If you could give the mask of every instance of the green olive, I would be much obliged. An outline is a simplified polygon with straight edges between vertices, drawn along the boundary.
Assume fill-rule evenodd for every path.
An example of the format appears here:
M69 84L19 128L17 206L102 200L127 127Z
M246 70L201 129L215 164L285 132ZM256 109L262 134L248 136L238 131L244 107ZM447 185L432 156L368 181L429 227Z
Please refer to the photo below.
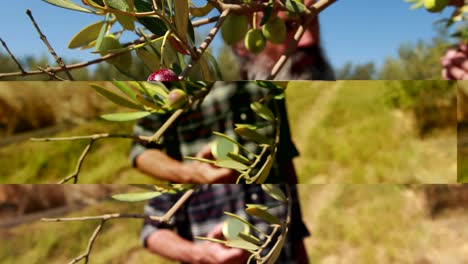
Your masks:
M170 91L168 97L168 102L169 106L173 109L177 109L182 107L186 103L188 99L187 95L184 90L178 89L177 88Z
M251 29L247 32L244 42L245 46L250 52L255 53L259 53L264 49L266 44L266 40L262 32L262 30L258 29Z
M248 18L244 15L229 15L225 20L221 28L221 35L224 40L226 44L231 45L236 43L243 39L248 29Z
M119 42L117 38L113 34L109 34L109 35L104 36L98 51L107 51L112 50L119 49L123 47ZM130 52L125 52L125 53L118 56L114 58L112 58L106 61L108 62L119 67L125 68L129 68L132 63L132 57ZM103 56L107 54L109 54L105 52L101 52L102 57Z
M272 43L277 44L283 43L286 38L286 26L284 21L278 17L276 17L276 18L262 26L262 32L265 38Z
M447 0L425 0L424 3L425 8L430 12L440 12L447 6L449 1Z

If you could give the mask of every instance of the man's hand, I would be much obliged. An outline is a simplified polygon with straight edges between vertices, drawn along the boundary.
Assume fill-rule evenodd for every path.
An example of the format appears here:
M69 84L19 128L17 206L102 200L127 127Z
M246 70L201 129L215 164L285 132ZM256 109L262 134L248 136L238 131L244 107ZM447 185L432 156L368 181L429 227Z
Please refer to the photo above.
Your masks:
M212 242L202 242L194 245L194 255L196 255L195 264L238 264L245 263L250 255L247 252L241 249L233 248L229 248L221 244ZM211 231L206 237L224 240L224 237L222 233L222 227L224 223L220 223L211 230Z
M198 183L235 183L238 173L231 169L221 168L208 163L195 161L184 165L187 171L191 173L191 181ZM199 158L209 159L212 160L213 156L211 152L211 146L208 144L203 147L197 154L196 157Z
M455 49L449 49L446 53L441 59L441 63L444 68L443 69L442 74L445 79L454 80L468 80L468 44L464 44L462 43L457 50Z

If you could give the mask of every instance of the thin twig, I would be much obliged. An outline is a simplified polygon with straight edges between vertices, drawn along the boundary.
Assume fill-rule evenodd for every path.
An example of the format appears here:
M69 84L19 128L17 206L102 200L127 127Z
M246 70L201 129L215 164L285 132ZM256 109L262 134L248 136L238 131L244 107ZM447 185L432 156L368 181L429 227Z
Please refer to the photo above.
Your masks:
M148 219L154 221L164 222L168 222L181 207L185 202L195 191L196 186L192 189L187 190L175 204L162 216L155 216L136 214L108 214L97 216L74 217L68 218L44 218L40 220L50 222L77 221L94 220L100 220L99 224L88 241L87 249L83 254L73 259L69 264L73 264L85 258L85 263L88 263L89 257L96 239L102 229L104 223L108 220L119 218L129 218Z
M180 75L181 78L185 78L193 67L201 57L208 47L220 28L224 22L230 11L229 9L225 9L221 14L218 19L216 24L215 25L210 31L208 35L200 46L197 50L197 55L199 55L195 57L191 57L190 61Z
M119 56L128 51L120 51L122 52L110 53L105 55L99 58L93 60L67 65L67 69L70 70L82 68L95 64L102 62L115 57ZM28 71L24 74L20 72L4 73L0 73L0 79L6 77L10 77L26 75L33 75L44 74L44 71L40 70L35 70L31 71ZM50 67L43 69L46 71L54 74L58 72L64 71L63 67L58 66L60 67Z
M40 36L40 38L44 43L47 47L50 54L54 57L56 61L65 72L69 80L74 80L73 76L71 74L67 68L67 67L63 61L57 54L48 41L46 37L42 32L36 22L30 10L28 9L27 8L26 13L28 15L37 31Z
M137 140L149 140L150 137L136 135L120 134L113 134L106 133L102 134L98 134L82 136L67 137L49 138L32 138L29 140L34 141L46 142L53 141L68 141L89 139L90 140L88 144L82 152L75 168L74 172L66 177L59 181L59 184L63 184L73 179L73 183L76 184L78 181L78 177L81 170L82 165L94 142L100 139L107 138L127 138Z
M204 25L215 22L219 19L219 16L213 16L215 17L203 18L192 22L192 26L194 27L198 27Z
M84 258L85 260L85 264L88 263L90 254L95 241L98 235L102 229L105 222L105 220L101 220L100 224L97 226L92 236L90 237L87 248L84 254L81 255L69 262L69 264L74 264L78 262L82 259Z
M61 81L65 81L66 80L62 78L58 76L57 75L57 74L50 72L41 67L38 67L39 70L49 75L51 79L53 79Z
M12 53L5 42L0 38L0 42L1 42L3 46L6 50L10 56L14 61L20 70L21 74L24 75L26 74L26 72L22 66Z
M63 184L67 182L71 179L73 179L73 183L76 184L78 180L78 176L80 172L82 165L87 154L90 150L95 140L90 140L90 141L83 151L78 161L74 172L60 181L59 184Z

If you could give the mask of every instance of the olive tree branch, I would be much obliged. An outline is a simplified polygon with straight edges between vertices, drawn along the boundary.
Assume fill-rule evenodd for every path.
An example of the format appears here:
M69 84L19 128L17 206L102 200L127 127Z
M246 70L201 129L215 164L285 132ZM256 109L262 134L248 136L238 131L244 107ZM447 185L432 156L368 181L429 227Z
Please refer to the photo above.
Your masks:
M98 140L106 138L123 138L142 141L151 142L158 142L160 138L185 110L185 108L183 108L175 111L164 123L152 136L135 135L125 134L113 134L109 133L97 134L81 136L61 137L51 138L30 138L31 141L41 142L60 141L89 140L87 145L82 152L77 162L74 172L69 175L58 182L60 184L66 183L72 179L75 185L78 181L78 177L81 170L82 165L87 155L90 151L94 143ZM206 96L211 91L212 85L207 85L209 86L205 87L190 100L186 107L188 108L197 103L202 101Z
M90 254L93 247L94 243L96 239L103 227L105 223L105 220L101 220L99 225L98 225L90 238L85 252L81 255L69 262L69 264L73 264L77 263L81 260L83 259L85 260L85 264L88 263Z
M136 140L148 140L150 137L133 135L119 134L112 134L106 133L104 134L98 134L83 136L66 137L48 138L32 138L29 140L38 142L59 141L65 141L84 140L88 139L89 142L82 152L77 162L74 172L69 175L58 182L59 184L63 184L73 179L73 183L76 184L78 181L78 177L83 163L92 146L97 140L105 138L128 138Z
M39 27L36 22L30 10L28 9L27 8L26 13L29 17L31 20L41 39L47 47L50 54L54 57L56 61L65 72L69 80L74 80L73 76L71 74L67 68L67 67L61 57L59 57L48 41L45 35L44 35Z
M193 67L201 57L206 50L217 33L224 22L230 11L231 10L227 9L222 12L217 21L214 27L212 28L207 36L203 42L197 50L197 56L195 57L191 57L190 61L180 75L180 78L185 78Z
M62 77L57 76L57 74L50 72L45 69L41 67L38 67L39 70L49 75L50 77L50 79L54 79L60 81L65 81L65 79L61 78Z
M289 184L286 184L287 196L287 214L285 222L280 226L275 226L276 230L273 231L273 232L280 229L281 228L283 232L280 234L276 241L274 245L267 255L265 255L260 263L261 264L266 263L271 257L274 254L275 250L281 250L279 247L283 245L287 235L289 231L289 226L291 222L292 206L292 201L291 188ZM271 236L266 239L270 239L273 237L273 233Z
M212 16L214 17L204 18L200 19L192 22L192 26L194 27L198 27L204 25L215 22L219 19L219 16Z
M90 238L89 238L87 247L84 253L70 261L69 264L73 264L78 262L83 259L84 259L87 264L94 244L106 221L113 219L122 218L127 218L146 219L154 221L163 222L167 223L180 208L190 197L195 191L195 188L186 191L172 207L162 216L156 216L136 214L124 214L120 213L108 214L97 216L72 217L68 218L44 218L40 220L47 222L56 222L77 221L100 220L99 224L94 231Z
M19 62L15 57L8 47L6 43L0 38L0 41L1 43L8 53L10 57L11 57L18 67L19 68L22 75L26 74L26 72L22 66Z

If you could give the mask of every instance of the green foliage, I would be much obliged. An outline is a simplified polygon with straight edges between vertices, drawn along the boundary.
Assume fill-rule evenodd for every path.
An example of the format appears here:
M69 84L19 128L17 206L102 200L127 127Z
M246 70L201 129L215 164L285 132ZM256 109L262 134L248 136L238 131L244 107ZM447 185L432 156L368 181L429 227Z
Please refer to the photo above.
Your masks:
M398 57L396 58L388 57L381 68L378 73L378 79L387 80L414 80L437 79L442 79L441 70L440 59L445 53L450 44L443 32L439 36L428 42L419 41L415 44L406 43L401 45L398 50Z

